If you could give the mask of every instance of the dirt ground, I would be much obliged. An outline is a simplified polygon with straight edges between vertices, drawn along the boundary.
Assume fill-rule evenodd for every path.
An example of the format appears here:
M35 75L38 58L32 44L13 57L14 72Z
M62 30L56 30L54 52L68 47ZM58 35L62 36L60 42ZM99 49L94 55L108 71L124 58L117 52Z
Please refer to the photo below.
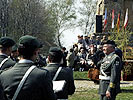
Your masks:
M75 80L74 83L75 81L76 91L85 91L89 89L98 89L99 85L98 84L94 84L94 82L93 81L85 80ZM120 86L123 87L133 86L133 81L121 81L121 82Z

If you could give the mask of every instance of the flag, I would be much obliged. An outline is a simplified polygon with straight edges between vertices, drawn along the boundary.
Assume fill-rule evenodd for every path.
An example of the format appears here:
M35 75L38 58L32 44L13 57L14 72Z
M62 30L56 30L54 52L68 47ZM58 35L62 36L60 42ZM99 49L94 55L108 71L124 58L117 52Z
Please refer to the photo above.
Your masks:
M114 8L112 11L112 28L114 28Z
M104 24L104 31L105 33L105 29L107 25L107 9L106 7L105 11Z
M119 32L120 20L120 13L118 14L117 25L117 31Z
M124 27L125 29L128 23L128 9L127 7L125 18L124 25Z

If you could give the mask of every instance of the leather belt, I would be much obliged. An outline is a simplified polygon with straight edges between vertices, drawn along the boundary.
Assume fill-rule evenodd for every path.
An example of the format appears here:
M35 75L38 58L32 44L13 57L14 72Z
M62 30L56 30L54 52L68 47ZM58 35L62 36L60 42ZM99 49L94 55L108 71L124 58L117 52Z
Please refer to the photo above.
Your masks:
M99 75L99 79L104 80L110 80L111 77L109 76L105 76Z

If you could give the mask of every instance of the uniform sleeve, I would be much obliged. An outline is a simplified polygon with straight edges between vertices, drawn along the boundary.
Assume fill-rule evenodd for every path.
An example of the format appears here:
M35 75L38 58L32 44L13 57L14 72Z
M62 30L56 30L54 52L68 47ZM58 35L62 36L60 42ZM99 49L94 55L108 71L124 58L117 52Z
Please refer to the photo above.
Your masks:
M111 76L110 83L108 87L108 91L112 92L111 91L115 88L116 88L116 83L120 82L121 68L121 61L119 57L116 57L116 60L115 58L112 64L111 71Z
M1 82L0 83L0 100L5 100L4 97L4 90L3 90Z
M47 71L46 75L44 80L46 80L44 82L47 95L47 100L56 100L56 95L54 93L53 89L53 85L52 81L51 74Z
M69 75L68 88L68 95L72 95L75 91L75 88L73 76L73 72L70 68L69 72L68 76Z

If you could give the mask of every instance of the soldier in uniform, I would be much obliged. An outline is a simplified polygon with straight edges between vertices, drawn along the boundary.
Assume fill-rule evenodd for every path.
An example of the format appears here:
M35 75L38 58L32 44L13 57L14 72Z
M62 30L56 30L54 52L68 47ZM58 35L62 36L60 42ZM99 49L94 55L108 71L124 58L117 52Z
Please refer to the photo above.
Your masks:
M0 94L1 96L0 100L3 100L2 95L3 94L5 95L3 96L5 99L6 100L13 100L14 95L16 92L18 86L23 77L29 68L34 65L34 61L35 62L39 52L40 44L38 40L34 37L27 35L26 36L22 36L19 40L18 52L19 52L20 59L18 63L17 63L11 68L3 72L0 77ZM34 68L29 75L22 86L22 87L18 94L16 98L16 100L56 100L55 95L53 90L52 81L50 73L46 70L41 68L39 68L35 66Z
M9 57L12 51L12 47L15 43L14 40L10 39L12 38L6 37L1 37L0 40L0 70L4 70L10 68L8 67L14 66L16 62L15 62Z
M75 91L74 79L73 78L73 73L72 69L71 69L68 67L63 67L59 64L62 64L63 62L62 63L63 59L63 54L61 50L62 49L60 49L56 47L51 47L49 51L49 53L48 57L49 63L45 68L46 69L49 71L50 71L52 78L53 79L55 75L55 74L60 66L61 67L62 67L62 68L56 79L56 81L61 80L65 80L66 82L65 86L63 90L63 91L58 92L56 93L57 95L57 99L62 100L66 100L68 99L68 95L72 95Z
M99 92L100 96L100 100L115 100L116 96L120 91L120 83L121 67L121 61L119 56L115 54L115 42L111 40L108 40L104 42L103 49L104 54L105 52L105 56L104 59L99 63L101 64L100 71L99 80L100 78Z
M10 56L10 57L13 61L18 62L18 54L19 56L18 49L18 45L16 43L12 48L12 52Z

